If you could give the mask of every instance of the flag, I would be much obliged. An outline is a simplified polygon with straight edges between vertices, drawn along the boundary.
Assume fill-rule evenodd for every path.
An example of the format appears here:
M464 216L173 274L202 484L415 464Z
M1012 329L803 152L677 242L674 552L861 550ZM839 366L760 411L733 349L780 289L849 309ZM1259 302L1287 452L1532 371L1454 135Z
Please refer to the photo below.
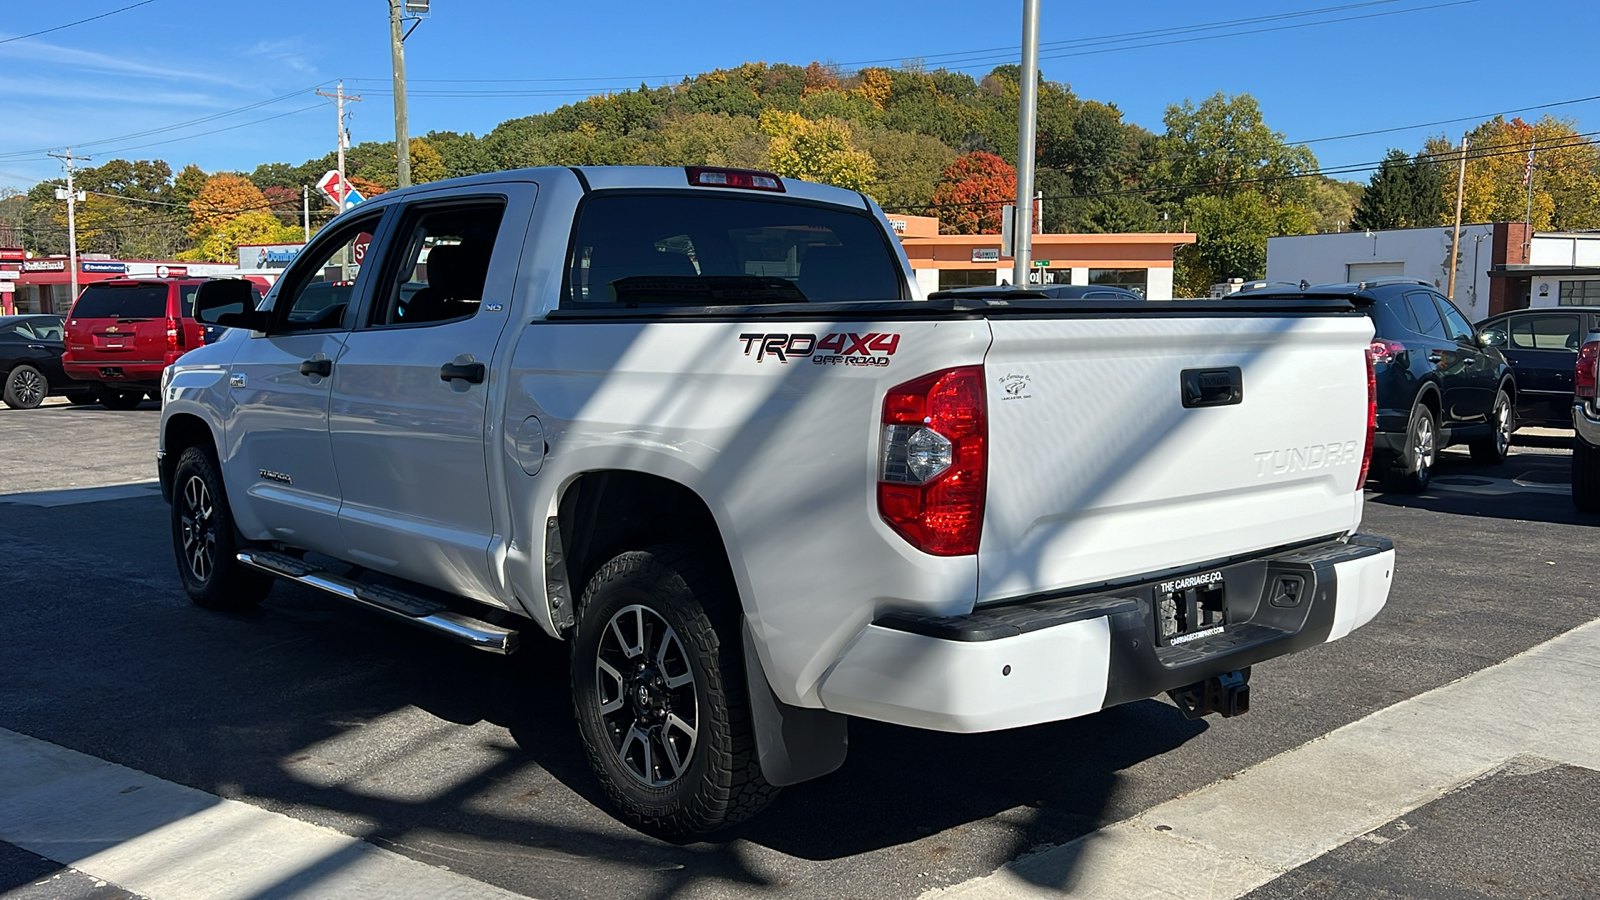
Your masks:
M1534 164L1535 149L1530 146L1525 166L1522 182L1523 186L1529 184Z

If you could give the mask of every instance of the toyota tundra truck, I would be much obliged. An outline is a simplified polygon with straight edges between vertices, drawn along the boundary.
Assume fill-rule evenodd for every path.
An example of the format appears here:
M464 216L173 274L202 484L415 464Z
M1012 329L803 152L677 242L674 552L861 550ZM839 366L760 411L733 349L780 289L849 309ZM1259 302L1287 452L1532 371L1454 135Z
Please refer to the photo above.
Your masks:
M237 610L260 602L277 580L306 585L494 654L517 652L520 633L535 630L567 643L575 716L595 774L622 819L659 835L703 834L753 815L782 787L827 774L843 764L851 717L966 734L1067 719L1166 693L1186 716L1247 711L1251 666L1348 635L1385 605L1395 564L1391 542L1358 532L1373 441L1372 323L1347 297L1171 302L1054 299L1025 289L923 296L884 213L864 194L751 171L716 168L535 168L423 185L374 198L330 222L259 302L245 281L213 280L200 288L198 318L227 330L164 371L159 466L182 587L202 607Z

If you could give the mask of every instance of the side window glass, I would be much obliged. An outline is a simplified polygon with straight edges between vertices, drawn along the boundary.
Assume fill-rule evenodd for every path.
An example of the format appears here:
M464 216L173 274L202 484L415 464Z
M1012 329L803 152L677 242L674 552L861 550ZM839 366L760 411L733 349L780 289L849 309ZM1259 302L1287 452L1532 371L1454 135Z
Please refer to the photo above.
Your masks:
M1438 310L1430 295L1424 292L1413 292L1405 295L1405 299L1416 321L1418 333L1443 339L1446 335Z
M348 224L326 242L320 241L303 254L290 275L293 280L278 295L275 331L305 331L338 328L362 276L363 264L380 217L373 217Z
M407 216L394 241L396 263L387 276L373 311L372 326L425 325L471 318L479 310L504 208L500 202L486 202L415 210Z
M1393 339L1402 337L1404 332L1418 332L1418 326L1409 306L1401 296L1396 295L1380 301L1377 306L1379 313L1378 320L1379 336Z
M47 341L60 342L64 341L63 326L59 320L47 320L43 321L35 321L32 326L32 330L38 339Z
M1435 297L1436 301L1443 315L1446 331L1449 337L1459 342L1471 342L1473 338L1473 330L1465 318L1454 306L1451 302L1441 297Z
M38 336L28 322L19 322L14 327L14 331L17 336L26 339L38 339ZM0 329L0 335L4 335L13 329Z
M1519 349L1568 351L1576 353L1580 347L1579 318L1574 315L1520 316L1511 327L1510 342L1513 347Z

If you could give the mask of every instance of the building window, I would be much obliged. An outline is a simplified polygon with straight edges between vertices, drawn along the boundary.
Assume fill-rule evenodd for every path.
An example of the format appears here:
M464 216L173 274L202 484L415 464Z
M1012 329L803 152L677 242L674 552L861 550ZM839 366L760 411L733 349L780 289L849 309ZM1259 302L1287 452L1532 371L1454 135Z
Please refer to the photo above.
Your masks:
M1568 306L1583 306L1600 305L1600 280L1583 280L1579 281L1561 281L1559 285L1559 305Z
M1131 290L1143 297L1147 293L1148 281L1148 269L1088 269L1088 284L1093 285L1105 285L1119 287Z
M1068 268L1052 268L1050 269L1032 269L1029 274L1029 284L1055 285L1071 285L1072 270Z
M989 269L968 269L946 270L942 269L938 271L939 279L938 285L940 290L962 287L979 286L993 286L997 284L997 270Z

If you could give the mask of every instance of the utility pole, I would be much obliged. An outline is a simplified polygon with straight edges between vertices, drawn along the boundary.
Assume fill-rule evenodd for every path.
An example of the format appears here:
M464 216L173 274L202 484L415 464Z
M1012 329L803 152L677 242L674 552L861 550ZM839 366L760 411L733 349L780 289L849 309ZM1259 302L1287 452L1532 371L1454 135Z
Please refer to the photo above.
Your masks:
M1458 187L1455 207L1454 230L1451 248L1451 262L1448 278L1447 298L1453 301L1459 255L1460 233L1461 225L1465 167L1469 142L1467 136L1463 135L1461 143L1461 155L1458 176Z
M349 142L348 132L345 126L345 101L359 102L362 98L358 95L348 96L343 94L341 78L337 85L337 91L334 95L323 91L316 91L317 95L336 100L338 133L337 156L337 169L339 176L339 213L345 210L348 187L345 171L345 151Z
M402 27L402 0L388 0L389 10L393 75L393 87L398 186L403 189L411 185L407 112L406 82Z
M1022 60L1019 111L1019 131L1016 206L1016 224L1014 230L1014 244L1013 285L1025 289L1031 264L1031 236L1033 228L1034 172L1039 42L1038 23L1040 0L1023 0Z
M64 192L58 189L57 194L58 199L64 198L67 202L69 234L69 260L71 291L71 302L75 302L79 291L79 284L75 227L75 205L79 198L79 193L74 189L73 174L73 161L93 161L88 157L76 157L67 148L63 154L50 153L49 156L63 160L67 175L67 186Z
M303 223L304 239L308 244L310 239L309 214L309 187L303 184Z
M1526 187L1527 204L1526 209L1525 226L1524 259L1526 260L1531 250L1531 212L1533 189L1533 174L1535 166L1535 157L1537 144L1535 139L1530 148L1525 170L1524 180Z

